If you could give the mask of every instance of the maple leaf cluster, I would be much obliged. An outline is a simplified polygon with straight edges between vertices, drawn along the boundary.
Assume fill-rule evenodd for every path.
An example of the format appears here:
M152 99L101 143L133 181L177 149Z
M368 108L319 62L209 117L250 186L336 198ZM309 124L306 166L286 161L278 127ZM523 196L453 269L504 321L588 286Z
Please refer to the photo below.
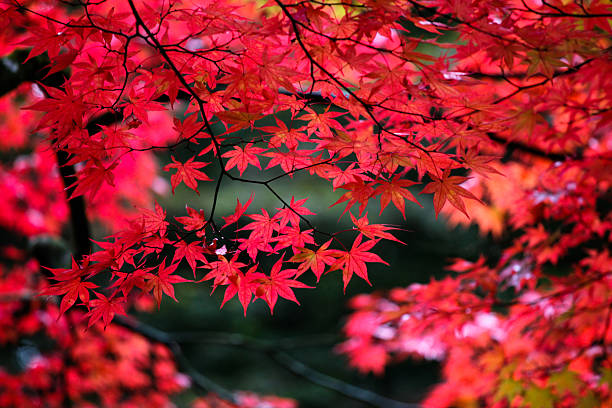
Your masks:
M0 345L5 351L15 347L19 356L20 369L16 372L9 367L0 367L0 407L31 406L65 407L68 402L78 406L91 406L92 401L97 401L98 406L140 406L165 407L171 402L170 397L186 388L191 380L177 370L173 355L165 345L153 342L129 329L114 324L105 329L102 324L94 324L87 330L77 323L83 319L81 310L71 314L66 318L60 318L65 302L60 306L35 295L44 284L40 279L40 267L35 260L24 258L27 254L17 251L10 253L5 251L3 255L0 311ZM7 258L16 263L16 267L9 266L6 262ZM79 288L70 288L76 293ZM71 293L64 298L71 299Z
M445 380L426 400L430 406L449 406L485 400L489 406L593 406L610 402L610 290L612 89L609 85L612 8L607 1L521 1L405 0L345 2L272 0L264 4L247 2L107 0L71 3L9 0L0 4L0 50L9 74L43 59L32 78L24 74L2 90L1 149L23 149L0 167L5 196L0 206L0 226L28 239L39 233L59 236L70 221L75 231L93 219L109 235L90 250L88 230L74 237L77 249L68 267L35 266L16 284L13 272L0 280L11 291L24 289L59 300L56 314L81 318L76 324L112 337L113 319L135 308L160 307L165 296L175 300L175 284L211 282L212 290L224 290L222 305L236 297L245 311L259 298L273 311L279 297L298 303L294 290L309 288L327 274L341 274L344 291L355 275L370 284L370 265L386 263L374 249L381 240L396 241L399 227L369 220L377 203L381 215L392 206L406 219L406 202L414 207L431 202L436 218L441 212L457 223L474 222L497 236L509 238L499 259L454 262L446 279L357 300L346 330L349 340L340 347L361 370L381 373L391 358L414 354L445 361ZM351 227L331 232L321 228L306 193L284 197L275 185L299 179L329 188L337 198L331 206ZM172 216L153 198L169 191L207 197L207 211L186 207L186 215ZM228 214L220 214L224 185L232 180L255 192ZM9 263L28 261L15 244L5 248ZM276 207L252 209L262 194L274 199ZM14 68L11 56L28 53ZM78 392L57 401L80 398Z

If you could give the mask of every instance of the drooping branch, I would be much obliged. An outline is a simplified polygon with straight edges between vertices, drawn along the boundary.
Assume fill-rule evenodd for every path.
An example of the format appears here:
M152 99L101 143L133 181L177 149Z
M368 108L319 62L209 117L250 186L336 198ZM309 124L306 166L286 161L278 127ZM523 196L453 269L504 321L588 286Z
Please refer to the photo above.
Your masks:
M490 140L499 144L505 147L506 151L505 157L510 157L514 151L516 151L555 162L562 162L575 156L564 153L547 152L536 147L524 144L518 141L509 141L495 133L491 132L487 132L487 135Z
M114 318L113 322L118 325L128 329L133 332L141 335L149 340L166 345L173 353L180 367L188 373L197 387L206 392L212 392L224 399L231 402L236 402L234 396L231 392L207 377L193 367L188 359L183 352L179 343L169 334L130 317L118 316Z
M190 333L186 334L165 332L136 319L130 316L116 316L113 320L113 324L123 327L146 338L147 340L165 345L169 348L175 357L180 369L188 374L196 387L206 392L211 392L228 401L236 402L232 392L209 378L193 367L189 360L182 350L181 343L189 343L193 342L209 344L217 344L242 348L248 350L265 354L280 366L297 376L307 381L340 394L347 398L378 408L422 408L420 404L401 402L378 394L372 391L350 384L315 370L289 355L286 350L324 344L337 341L336 336L328 335L316 336L311 338L285 339L272 343L234 333ZM29 292L2 299L0 301L29 300L37 298L36 294Z
M373 407L384 408L421 408L421 404L407 403L391 399L371 391L345 382L320 372L308 366L291 356L284 350L300 344L293 341L286 341L272 344L258 339L246 337L236 333L217 333L210 336L200 333L192 333L185 335L167 333L133 319L117 317L115 322L151 340L165 344L184 358L180 349L180 343L191 342L220 344L237 347L256 352L263 353L280 366L297 376L309 382L328 389L355 401L361 402ZM211 390L223 396L219 391Z
M294 374L322 387L329 389L356 401L362 402L374 407L387 408L422 408L421 404L407 403L393 400L370 391L344 382L340 380L319 372L311 368L284 352L275 352L271 354L273 360Z

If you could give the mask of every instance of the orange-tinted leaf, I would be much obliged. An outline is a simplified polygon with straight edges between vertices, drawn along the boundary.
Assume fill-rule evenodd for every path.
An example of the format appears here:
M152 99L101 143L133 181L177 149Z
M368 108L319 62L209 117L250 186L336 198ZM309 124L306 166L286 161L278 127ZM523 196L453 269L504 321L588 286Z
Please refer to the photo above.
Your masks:
M468 180L468 177L454 176L450 176L450 170L446 169L441 179L436 178L432 176L433 180L425 187L421 193L434 194L433 203L434 201L434 209L437 217L447 200L456 208L465 214L469 219L462 197L480 201L480 200L469 191L459 185Z
M391 181L381 181L379 186L375 189L374 194L375 195L381 194L381 206L380 215L388 204L392 201L396 208L401 212L404 219L405 219L405 200L412 201L421 206L411 193L407 188L418 183L403 179L400 179L399 175L396 175Z

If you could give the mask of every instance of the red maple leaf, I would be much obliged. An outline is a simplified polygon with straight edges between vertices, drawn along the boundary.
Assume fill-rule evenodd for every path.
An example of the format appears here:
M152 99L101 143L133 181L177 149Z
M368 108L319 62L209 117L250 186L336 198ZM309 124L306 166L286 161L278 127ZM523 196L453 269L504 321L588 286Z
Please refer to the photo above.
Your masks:
M332 181L332 185L334 190L339 187L346 185L353 182L358 182L359 177L365 181L371 181L371 179L363 174L364 170L359 167L355 167L357 163L352 163L344 169L337 166L330 166L326 167L323 173L324 176Z
M436 217L444 206L447 200L456 208L465 214L469 218L462 197L480 201L474 194L459 185L468 180L468 177L454 176L450 176L450 171L448 168L444 173L440 179L432 175L433 181L426 185L421 193L434 194L433 200Z
M388 263L381 259L379 256L368 251L375 246L378 240L370 240L362 243L362 239L363 235L360 234L354 242L352 247L349 251L333 250L334 255L338 258L335 263L331 266L330 271L342 269L344 289L345 290L354 273L366 281L370 286L371 284L368 279L366 262L376 262L388 265Z
M66 188L69 190L74 186L74 190L71 195L72 198L85 194L87 195L88 200L93 201L95 197L105 182L111 186L114 186L114 179L113 170L120 163L116 160L107 167L99 160L95 158L91 158L91 160L87 162L84 168L78 173L79 179Z
M91 309L86 315L89 319L87 328L90 327L99 320L102 319L105 328L112 320L115 314L126 315L123 305L126 303L126 299L122 297L112 297L114 296L107 297L97 292L94 292L99 299L90 300L89 305Z
M140 288L141 290L145 291L146 282L145 281L144 276L152 270L156 268L153 267L149 268L138 267L138 268L132 271L128 272L114 272L114 276L118 279L109 287L118 287L121 291L125 297L131 292L134 287Z
M56 296L63 295L60 305L60 315L63 315L66 310L73 306L78 298L86 305L88 305L90 295L89 290L98 287L98 286L91 282L83 281L81 277L73 277L75 278L51 286L41 291L41 295L54 295Z
M318 113L308 107L304 109L307 113L298 118L308 122L307 129L309 135L315 132L323 137L332 138L333 136L331 129L341 130L345 130L344 128L335 118L345 115L343 112L339 112L329 111L331 105L327 107L326 112Z
M204 254L205 250L202 246L202 241L196 241L189 243L178 237L177 236L178 240L174 246L176 249L172 260L172 264L178 264L180 260L185 259L192 270L194 274L194 280L195 278L195 274L196 264L198 260L205 262L206 260Z
M300 216L311 215L315 215L315 214L303 206L308 198L295 201L292 195L289 206L281 209L280 208L276 208L278 211L274 217L280 219L280 228L284 228L289 222L293 226L298 226L300 222Z
M240 230L252 230L249 239L254 238L261 237L264 243L268 243L271 239L274 232L279 230L279 223L277 219L269 216L268 212L262 208L261 210L262 214L251 214L247 215L254 221L239 229Z
M356 176L357 181L342 185L341 188L348 190L333 204L329 207L332 207L342 202L348 201L346 206L340 217L341 217L356 203L360 203L359 210L361 216L366 207L370 198L371 198L374 193L374 189L370 185L365 183L360 177Z
M222 308L225 303L237 294L240 302L243 306L244 314L246 317L247 310L252 298L253 293L258 285L253 280L253 275L258 266L259 265L254 265L244 275L241 271L237 271L227 277L228 285L225 291L221 307Z
M155 212L147 209L141 209L142 217L143 222L145 231L151 234L155 234L159 232L160 236L164 236L166 233L167 227L169 224L166 220L165 222L166 212L162 208L156 201L155 204Z
M243 206L237 198L237 204L234 211L232 215L225 217L221 217L224 219L225 223L221 229L225 228L230 225L238 221L238 220L244 213L248 208L251 203L253 198L253 193L251 195L245 204Z
M222 157L230 157L225 166L225 170L229 170L236 166L242 176L249 164L254 166L261 170L261 166L257 154L259 154L266 151L266 149L254 147L253 143L248 143L243 149L239 146L234 146L235 149L222 154Z
M197 180L210 181L212 180L204 173L196 169L198 169L206 166L210 163L198 162L194 162L194 157L187 160L184 164L175 160L174 156L171 156L173 163L169 164L164 167L164 171L168 171L170 169L177 169L177 172L171 176L171 182L173 195L177 185L182 181L190 188L194 190L199 196L199 192L197 189Z
M489 164L493 161L500 158L495 156L490 156L479 154L477 147L467 150L463 156L463 160L466 166L467 167L486 178L487 178L489 174L503 174Z
M144 275L145 279L147 280L145 288L146 291L151 291L159 309L163 292L174 300L177 301L175 297L173 283L187 282L191 281L178 275L172 275L178 266L178 263L171 264L167 268L165 265L165 259L160 264L157 273L148 273Z
M316 277L318 282L323 274L326 266L333 265L337 259L335 250L328 249L332 241L331 239L319 247L316 251L306 248L301 248L299 253L295 254L292 258L289 259L289 262L301 263L298 267L296 276L298 276L310 269L312 270Z
M314 244L314 240L312 236L313 229L301 230L297 227L286 226L280 230L278 236L273 238L273 241L277 242L274 248L275 253L279 250L290 246L294 253L298 253L300 249L305 247L306 244Z
M298 149L291 149L288 151L270 151L264 154L266 156L271 158L265 169L270 169L276 166L280 166L283 171L291 177L299 169L308 167L313 163L313 159L312 155L317 151L312 150Z
M241 268L245 268L246 264L237 261L238 254L235 254L230 261L225 256L219 256L217 261L209 262L203 267L210 270L210 272L202 278L202 281L213 279L213 292L218 285L227 285L229 281L228 278L233 275L239 272Z
M177 221L184 225L184 229L187 231L196 231L196 236L201 238L205 236L205 231L204 229L207 224L204 214L204 210L197 211L193 209L188 206L185 207L189 216L175 217Z
M236 240L240 243L239 248L240 251L246 251L253 261L256 261L257 255L259 251L270 253L275 253L275 249L269 244L276 239L256 234L257 233L252 232L248 238L239 238Z
M275 148L277 149L283 144L290 149L295 149L298 147L299 141L307 141L308 139L304 134L304 133L295 128L288 128L284 122L275 117L276 125L278 126L263 126L258 128L259 130L273 134L268 143L271 148Z
M392 230L396 230L400 228L393 227L383 224L369 224L369 221L367 217L368 213L366 212L364 216L359 219L357 219L350 213L351 218L356 228L365 236L371 239L375 239L380 238L394 241L398 242L403 243L390 233L385 231Z
M379 181L380 185L375 190L373 194L375 196L379 194L381 195L381 207L380 213L381 215L388 204L392 201L396 208L401 212L404 219L405 219L405 200L413 201L420 206L422 205L416 200L412 194L406 187L419 184L408 180L402 179L397 174L391 181Z
M292 301L300 305L294 294L292 288L313 288L292 278L297 274L297 269L288 269L282 270L283 259L284 255L273 265L269 276L257 271L251 275L251 279L258 285L255 291L256 296L265 300L269 307L272 315L275 304L279 296Z

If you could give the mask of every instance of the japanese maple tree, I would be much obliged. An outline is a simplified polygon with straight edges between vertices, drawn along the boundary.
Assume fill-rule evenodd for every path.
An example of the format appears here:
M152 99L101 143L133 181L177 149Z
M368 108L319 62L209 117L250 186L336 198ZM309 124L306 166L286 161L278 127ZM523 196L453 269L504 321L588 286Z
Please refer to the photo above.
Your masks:
M313 290L319 279L340 279L345 290L354 278L374 283L368 267L387 263L377 249L382 239L402 245L396 233L410 226L384 224L376 215L395 211L405 219L407 206L430 205L453 223L477 223L482 232L505 237L506 247L496 259L451 260L447 278L355 298L345 330L348 340L338 347L358 369L380 374L392 360L413 356L443 361L444 379L422 403L426 406L603 406L612 404L611 314L612 136L612 4L603 0L501 0L225 1L30 1L4 0L0 5L0 42L4 65L0 147L9 159L2 164L0 227L17 238L3 247L1 282L0 343L43 331L60 349L29 360L25 372L14 375L0 370L0 406L67 406L155 404L162 407L192 380L175 368L181 353L177 344L123 317L131 310L158 309L166 296L176 301L175 284L223 292L222 303L239 301L246 316L252 302L265 302L272 313L279 299L299 303L300 290ZM70 224L74 247L64 265L46 263L21 245L39 235L58 236ZM323 207L352 226L329 231L319 226L314 208L321 198L302 190L286 196L277 187L299 179L331 189L335 197ZM288 399L239 394L201 397L192 406L294 406ZM204 211L187 206L183 216L169 217L160 197L179 193L199 196L208 203ZM244 186L233 212L222 213L219 203L229 181ZM278 203L266 209L254 205L264 195ZM133 390L126 401L120 389Z

